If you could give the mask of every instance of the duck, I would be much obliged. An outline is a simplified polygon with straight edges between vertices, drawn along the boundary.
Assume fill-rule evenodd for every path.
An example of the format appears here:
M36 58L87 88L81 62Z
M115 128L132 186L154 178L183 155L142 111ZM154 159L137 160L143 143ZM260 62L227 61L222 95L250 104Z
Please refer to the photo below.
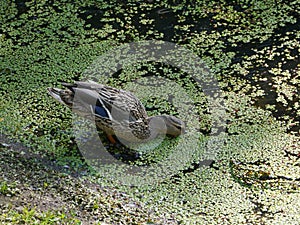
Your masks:
M185 123L180 119L172 115L166 115L148 116L144 106L138 98L132 93L123 89L119 89L92 81L77 81L73 83L62 82L63 89L52 87L47 88L48 92L54 99L72 109L73 112L90 120L94 120L97 127L105 132L109 141L113 144L116 144L116 139L125 141L128 143L144 143L156 138L160 135L168 135L173 137L177 137L185 132Z

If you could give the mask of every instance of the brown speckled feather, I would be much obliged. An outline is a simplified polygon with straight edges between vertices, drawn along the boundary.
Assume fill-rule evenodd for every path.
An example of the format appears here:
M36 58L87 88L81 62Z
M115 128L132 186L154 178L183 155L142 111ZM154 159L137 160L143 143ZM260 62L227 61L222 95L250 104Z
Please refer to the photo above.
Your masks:
M148 117L145 109L141 102L131 93L122 89L118 89L100 84L92 82L76 82L77 88L81 88L85 89L94 90L95 92L95 98L100 98L108 109L113 109L118 111L123 112L129 115L129 121L135 121L139 120L146 121Z

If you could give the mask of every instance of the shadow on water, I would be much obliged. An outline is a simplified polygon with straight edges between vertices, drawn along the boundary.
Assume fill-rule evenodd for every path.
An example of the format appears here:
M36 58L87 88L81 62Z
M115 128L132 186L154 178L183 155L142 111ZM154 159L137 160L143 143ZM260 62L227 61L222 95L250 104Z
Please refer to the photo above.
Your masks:
M87 24L90 24L92 28L99 29L104 28L102 27L106 24L100 21L103 17L105 12L102 10L94 6L90 6L92 7L86 7L80 8L80 10L79 17L84 20L85 20Z
M31 2L29 1L19 0L15 0L15 2L18 12L18 16L22 15L22 14L27 12L29 8L29 7L26 6L26 2Z
M279 95L276 91L274 80L274 74L269 72L270 68L275 68L280 65L282 71L286 70L290 71L291 75L290 80L291 80L297 77L298 66L300 62L298 50L296 48L290 51L291 59L285 59L284 62L281 54L287 49L284 47L279 47L274 51L279 54L271 60L267 60L265 61L268 66L263 65L259 62L251 61L253 68L251 68L246 76L239 78L248 80L251 84L251 85L259 87L264 91L265 95L255 99L255 106L266 109L269 104L275 106L275 110L271 111L274 117L275 117L279 120L283 120L287 116L295 121L300 121L300 117L292 107L299 101L300 89L294 84L287 82L288 85L294 86L297 91L294 95L292 100L285 98L287 105L284 104L276 100ZM232 51L236 53L236 55L230 66L231 66L237 63L241 63L244 57L251 56L257 54L251 49L255 49L259 51L267 47L273 48L275 46L282 46L284 41L280 40L283 37L289 36L291 40L296 38L293 32L298 30L300 26L300 19L298 18L296 24L289 24L284 27L276 29L273 36L262 42L258 41L249 43L241 43L236 47L227 47L228 51ZM300 128L300 124L288 128L288 132L299 132ZM264 80L259 80L255 79L255 75L258 75ZM285 33L289 32L288 35Z
M182 9L175 12L170 8L164 8L160 7L148 9L144 9L138 6L137 11L132 18L132 24L137 30L140 36L144 36L148 39L160 39L166 41L173 42L177 42L182 41L180 36L185 34L183 32L175 29L176 25L182 26L187 25L192 25L189 30L189 32L200 32L204 30L208 30L208 31L213 29L211 22L212 16L203 18L195 18L191 15L186 15L186 20L182 21L178 18L184 14L187 9ZM90 24L90 27L85 29L101 29L104 25L108 24L112 26L116 31L111 33L110 35L117 38L117 32L121 29L127 29L126 26L127 22L124 14L118 12L112 8L108 9L109 13L109 17L104 17L104 11L94 6L88 6L80 9L79 17L84 20L85 20L87 24ZM132 37L127 36L126 42L133 41ZM160 38L155 35L158 33L164 34ZM129 7L122 2L120 3L124 8ZM124 24L122 26L115 20L122 21L120 22ZM105 22L103 22L102 19L109 19ZM148 20L154 22L144 22Z

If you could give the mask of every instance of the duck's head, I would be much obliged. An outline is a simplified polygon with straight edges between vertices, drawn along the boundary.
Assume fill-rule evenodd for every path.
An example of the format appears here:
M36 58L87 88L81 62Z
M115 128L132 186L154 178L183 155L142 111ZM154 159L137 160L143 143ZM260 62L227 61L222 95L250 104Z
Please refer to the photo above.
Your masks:
M174 116L168 115L162 115L158 116L155 116L149 117L150 126L158 133L161 134L165 134L170 135L174 137L176 137L184 133L185 131L185 123L181 120Z

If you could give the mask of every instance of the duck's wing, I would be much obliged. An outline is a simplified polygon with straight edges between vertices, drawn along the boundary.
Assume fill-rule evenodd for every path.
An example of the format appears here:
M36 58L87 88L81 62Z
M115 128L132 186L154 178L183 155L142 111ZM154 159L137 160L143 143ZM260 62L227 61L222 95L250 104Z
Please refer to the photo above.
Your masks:
M148 121L147 118L148 117L146 111L144 107L138 98L131 93L122 89L118 89L100 84L93 82L77 82L74 84L63 83L63 85L75 93L75 101L79 100L80 103L84 104L84 103L88 104L93 113L98 119L105 118L112 120L121 122L122 121L134 122L135 121Z

